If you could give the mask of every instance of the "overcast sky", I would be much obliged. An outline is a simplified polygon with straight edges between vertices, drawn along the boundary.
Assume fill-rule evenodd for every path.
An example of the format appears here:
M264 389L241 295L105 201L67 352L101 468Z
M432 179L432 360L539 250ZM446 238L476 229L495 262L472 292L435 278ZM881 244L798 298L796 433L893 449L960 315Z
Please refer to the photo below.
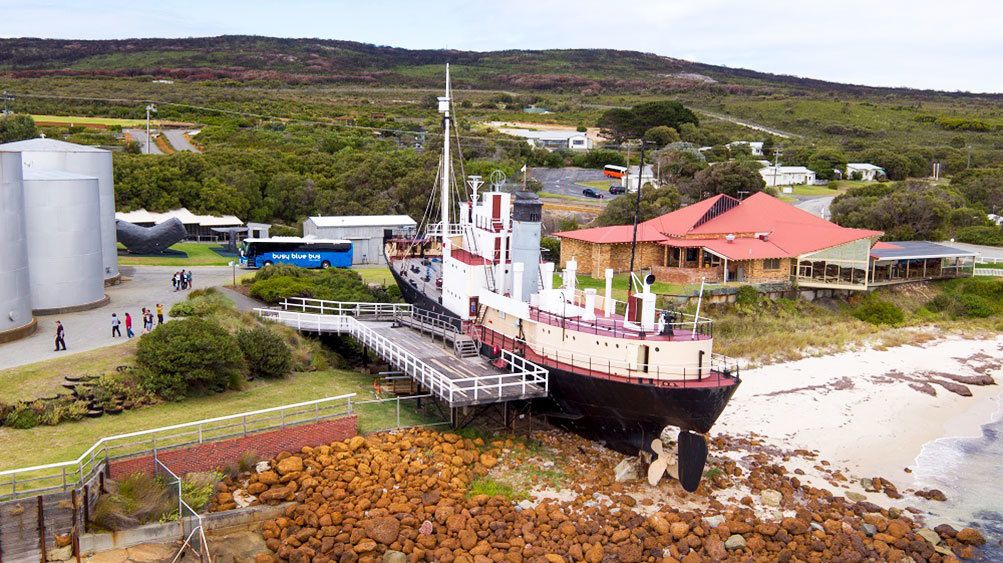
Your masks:
M620 0L495 0L489 3L476 0L293 0L271 1L239 0L0 0L0 37L83 38L178 37L236 34L343 39L410 48L451 48L469 50L568 48L611 48L640 50L694 61L859 84L1003 93L1003 1L997 0Z

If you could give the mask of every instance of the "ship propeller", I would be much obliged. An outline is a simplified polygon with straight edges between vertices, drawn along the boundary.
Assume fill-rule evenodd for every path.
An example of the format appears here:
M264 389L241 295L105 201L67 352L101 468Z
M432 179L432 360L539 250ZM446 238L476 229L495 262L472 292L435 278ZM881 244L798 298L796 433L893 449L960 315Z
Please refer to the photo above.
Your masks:
M656 457L650 464L648 468L648 478L649 484L653 486L657 485L664 475L668 466L670 455L664 451L662 440L655 438L651 444L651 448Z

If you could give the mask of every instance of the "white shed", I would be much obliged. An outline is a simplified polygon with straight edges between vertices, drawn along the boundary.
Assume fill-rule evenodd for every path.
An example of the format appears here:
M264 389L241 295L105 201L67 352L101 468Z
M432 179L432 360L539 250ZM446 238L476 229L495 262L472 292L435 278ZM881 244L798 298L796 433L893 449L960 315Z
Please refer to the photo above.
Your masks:
M767 187L771 187L797 185L809 185L814 183L816 178L815 172L803 166L767 166L760 169L759 171L765 182Z
M323 216L309 217L303 224L303 236L330 239L345 239L353 241L353 264L385 264L384 249L385 241L393 235L395 230L414 229L417 224L412 218L406 215L375 215L371 216Z
M881 177L885 176L885 170L878 166L868 163L847 163L845 179L854 179L855 174L858 174L860 180L869 181L874 181Z

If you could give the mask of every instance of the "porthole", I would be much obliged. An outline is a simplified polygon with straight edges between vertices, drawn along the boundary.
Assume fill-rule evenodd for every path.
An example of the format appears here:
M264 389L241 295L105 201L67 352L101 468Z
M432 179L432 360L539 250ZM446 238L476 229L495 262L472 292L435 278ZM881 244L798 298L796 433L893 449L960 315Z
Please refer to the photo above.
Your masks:
M655 352L658 352L659 350L659 348L657 347L655 347Z

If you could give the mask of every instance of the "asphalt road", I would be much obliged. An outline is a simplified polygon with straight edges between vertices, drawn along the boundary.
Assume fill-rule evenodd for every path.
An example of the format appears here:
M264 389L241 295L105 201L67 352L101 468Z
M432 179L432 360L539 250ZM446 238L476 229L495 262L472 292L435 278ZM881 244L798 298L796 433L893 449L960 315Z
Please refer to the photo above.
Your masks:
M998 247L955 242L945 241L940 243L941 244L952 247L971 252L975 252L981 255L981 257L990 259L1003 260L1003 247Z
M589 198L582 195L583 190L588 186L579 185L579 182L608 181L605 189L601 190L605 200L619 196L608 193L608 186L617 181L606 177L601 170L579 168L575 167L566 167L564 168L530 168L530 176L543 184L543 192L578 197L587 201L593 201L593 198Z
M199 153L198 148L191 144L185 136L187 130L183 129L163 129L162 132L166 137L171 146L177 151L185 151Z
M123 278L129 278L118 285L105 288L111 303L96 309L66 314L36 317L38 328L33 335L10 343L0 344L0 369L8 368L95 349L120 343L125 339L124 314L127 310L133 317L133 327L138 337L142 330L141 307L154 308L157 303L165 304L165 316L171 305L186 298L187 291L174 291L169 278L179 268L156 266L120 267ZM192 267L194 288L203 288L231 283L231 267ZM53 352L55 320L60 320L65 327L67 352ZM123 321L122 338L111 338L111 315L114 311ZM242 299L238 305L248 306Z
M831 218L830 206L835 196L821 196L802 199L793 205L798 208L817 216L827 220Z
M143 154L164 154L155 143L155 131L151 130L151 134L149 151L147 151L146 142L146 129L125 129L124 132L128 133L135 141L139 143Z

